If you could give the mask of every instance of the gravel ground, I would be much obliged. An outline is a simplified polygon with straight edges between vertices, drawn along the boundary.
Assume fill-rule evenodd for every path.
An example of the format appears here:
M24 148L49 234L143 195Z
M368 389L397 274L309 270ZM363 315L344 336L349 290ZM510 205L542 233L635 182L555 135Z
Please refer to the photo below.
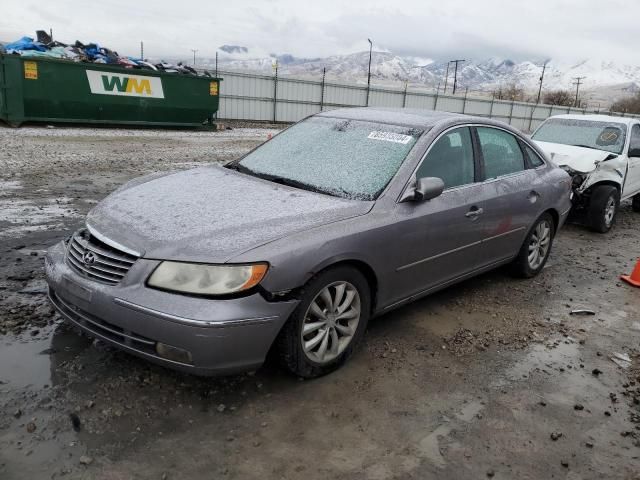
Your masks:
M177 131L56 128L0 129L0 325L0 479L90 478L95 479L259 478L356 479L417 478L568 478L640 479L640 292L619 282L619 274L630 271L640 254L640 217L624 203L615 229L608 235L595 235L576 225L569 225L558 234L549 265L537 279L513 280L503 269L485 274L372 321L362 350L340 371L315 381L301 381L281 371L271 359L260 371L236 377L205 379L175 373L129 356L78 334L61 322L46 301L42 267L44 250L82 224L83 215L100 199L130 178L154 171L182 169L208 162L233 159L266 139L276 128L237 125L235 129L217 133ZM570 315L577 308L593 309L594 315Z

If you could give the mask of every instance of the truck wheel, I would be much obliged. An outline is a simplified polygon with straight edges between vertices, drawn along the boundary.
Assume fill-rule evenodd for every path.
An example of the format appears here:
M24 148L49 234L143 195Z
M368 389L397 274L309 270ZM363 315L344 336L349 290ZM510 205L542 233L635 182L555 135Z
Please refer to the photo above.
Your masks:
M636 194L632 199L632 208L634 212L636 212L640 213L640 193L638 194Z
M537 275L543 269L550 254L555 232L554 223L553 219L549 213L543 213L536 221L526 237L522 245L518 255L512 264L512 271L514 275L524 278L531 278Z
M321 376L331 372L346 362L360 342L364 335L370 314L371 298L370 288L366 279L356 268L340 266L325 271L310 280L304 288L300 303L287 322L280 333L277 345L281 361L286 368L296 375L305 378L312 378Z
M620 199L620 195L616 187L608 185L601 185L594 189L591 196L589 208L589 224L592 230L601 233L606 233L611 229L615 221L616 215L618 211Z

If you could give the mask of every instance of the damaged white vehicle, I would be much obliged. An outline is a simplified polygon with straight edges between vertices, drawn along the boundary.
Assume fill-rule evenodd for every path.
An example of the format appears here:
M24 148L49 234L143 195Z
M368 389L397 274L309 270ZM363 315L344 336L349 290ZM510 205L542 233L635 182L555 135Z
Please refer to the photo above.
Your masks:
M604 233L610 230L613 225L621 201L631 198L633 210L640 213L640 121L636 119L598 115L558 115L550 118L543 122L531 137L552 160L557 165L569 173L573 180L573 210L574 217L587 224L595 231Z

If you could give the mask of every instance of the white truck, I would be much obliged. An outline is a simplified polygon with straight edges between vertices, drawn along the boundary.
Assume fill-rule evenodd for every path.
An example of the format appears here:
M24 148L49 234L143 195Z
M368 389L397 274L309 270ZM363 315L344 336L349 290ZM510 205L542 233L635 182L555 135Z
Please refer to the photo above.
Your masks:
M603 233L608 232L613 226L621 200L632 199L632 207L635 212L640 212L640 120L629 118L600 115L559 115L548 118L536 130L531 137L549 157L552 161L571 175L573 188L573 211L574 217L590 226L593 230Z

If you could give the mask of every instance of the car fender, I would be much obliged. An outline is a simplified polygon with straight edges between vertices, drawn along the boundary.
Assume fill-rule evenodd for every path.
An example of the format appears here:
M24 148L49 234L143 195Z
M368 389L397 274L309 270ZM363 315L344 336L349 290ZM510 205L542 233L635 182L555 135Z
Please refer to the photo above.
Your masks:
M264 289L273 294L285 293L303 287L313 276L335 264L353 262L363 265L368 270L367 274L375 277L379 267L379 259L377 263L375 257L382 247L377 242L383 242L365 227L361 231L359 226L367 224L367 219L362 217L357 218L317 227L285 237L243 253L231 259L229 263L240 263L260 261L265 258L271 259L269 271L261 284Z
M621 191L627 174L628 162L626 157L620 157L600 163L596 169L586 175L584 181L577 190L578 193L582 193L598 184L604 183L609 184L613 184Z
M360 252L348 251L326 257L305 273L305 277L303 281L303 285L307 283L311 278L326 269L339 264L350 263L357 265L362 265L367 271L363 272L367 276L372 275L376 284L377 282L376 273L369 259L368 259Z

